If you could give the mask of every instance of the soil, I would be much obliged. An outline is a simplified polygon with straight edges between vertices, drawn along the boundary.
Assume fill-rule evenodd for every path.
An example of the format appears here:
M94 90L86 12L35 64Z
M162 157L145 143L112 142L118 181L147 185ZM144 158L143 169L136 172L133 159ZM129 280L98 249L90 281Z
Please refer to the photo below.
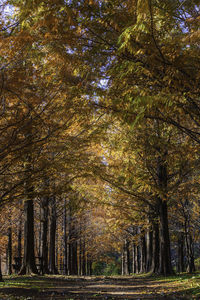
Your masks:
M7 299L24 299L28 300L35 299L46 299L50 300L63 299L73 300L84 299L90 300L91 299L111 300L118 299L138 299L136 300L145 299L191 299L191 297L184 296L184 286L178 287L175 282L163 281L157 281L154 279L149 278L119 277L73 277L34 276L32 277L24 276L22 281L19 284L19 277L17 277L6 279L6 285L0 289L0 300ZM10 279L11 287L9 284ZM16 281L17 288L15 285Z

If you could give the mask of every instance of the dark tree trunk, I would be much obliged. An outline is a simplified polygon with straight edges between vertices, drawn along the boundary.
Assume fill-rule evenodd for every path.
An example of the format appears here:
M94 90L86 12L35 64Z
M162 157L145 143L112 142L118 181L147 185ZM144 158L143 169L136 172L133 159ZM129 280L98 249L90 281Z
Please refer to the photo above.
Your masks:
M82 274L82 240L80 236L79 243L78 252L79 252L78 267L78 275L81 276Z
M146 234L146 247L147 251L146 260L146 272L150 272L152 265L153 248L153 232L151 228L149 229L148 230Z
M135 273L138 274L140 269L140 247L137 245L135 245L135 263L134 261L135 267Z
M22 224L21 219L20 219L18 231L18 242L17 249L18 265L18 266L19 269L17 270L21 269L22 263L22 258L21 260L22 254Z
M169 233L168 222L168 215L167 202L160 199L159 198L160 202L159 210L160 214L160 257L159 274L168 275L174 274L174 272L172 268L171 260L170 243Z
M190 274L191 273L195 272L196 267L195 269L194 256L194 251L193 242L192 238L191 233L187 233L186 238L186 243L187 259L187 270Z
M124 261L125 263L124 256L124 251L123 250L125 249L122 249L121 256L121 275L125 275L125 269L124 264L125 266Z
M142 233L141 238L141 242L140 246L141 252L141 258L140 269L140 273L145 273L146 271L146 242L144 233Z
M47 196L46 196L41 199L41 204L40 202L41 208L41 259L42 257L41 263L42 265L41 270L42 274L49 274L48 263L48 223L49 202L49 197Z
M170 240L169 234L168 219L168 215L167 196L166 198L167 190L167 173L166 158L167 152L162 159L160 156L158 159L158 182L160 190L160 193L163 194L162 198L158 195L157 200L159 210L160 232L160 257L159 274L165 275L169 275L174 274L172 267L171 261Z
M34 210L33 193L32 174L33 170L32 157L31 152L32 154L31 144L32 146L32 119L30 118L25 129L26 130L25 135L28 145L30 145L25 158L25 165L24 163L25 171L25 175L26 177L24 183L25 200L24 201L24 213L25 217L24 230L24 250L23 263L21 269L19 273L20 275L29 274L33 273L38 274L35 262L34 243Z
M1 261L1 255L0 258L0 282L4 281L3 280L2 274Z
M12 229L10 226L8 229L8 241L7 250L8 260L7 258L8 264L8 275L11 275L12 273Z
M81 274L82 276L86 275L86 258L85 243L85 237L83 237L82 244L82 259L81 270Z
M179 232L178 243L178 257L177 268L177 272L180 273L185 271L184 254L184 234L182 231L180 234Z
M124 266L123 275L129 275L130 273L130 256L129 247L129 243L128 239L125 239L124 241L123 250L123 254Z
M66 204L66 199L64 202L64 208L63 223L63 227L64 231L63 235L64 245L64 270L63 270L65 275L67 275L69 271L68 268L68 261L67 263L68 257L68 253L67 236L67 221Z
M69 205L69 214L68 221L69 219L68 226L68 263L69 275L78 275L78 264L77 245L77 229L75 225L75 219L72 212L71 205Z
M91 257L88 253L87 256L87 265L86 263L87 267L86 274L89 276L93 275L92 274L92 262Z
M50 211L50 239L49 256L49 272L52 274L58 274L58 271L56 267L55 258L55 249L56 231L56 223L57 219L56 206L56 200L54 196L52 196L50 204L51 204Z
M22 267L19 273L19 275L29 274L33 273L38 274L38 273L35 262L34 245L34 209L33 200L29 199L24 202L25 221L24 230L24 251L23 262Z
M136 249L135 251L136 246L133 241L132 246L132 273L135 274L136 272L136 266L135 255Z
M156 274L159 273L159 254L160 250L159 233L159 227L158 222L154 221L152 225L153 227L153 234L152 255L152 259L151 272Z

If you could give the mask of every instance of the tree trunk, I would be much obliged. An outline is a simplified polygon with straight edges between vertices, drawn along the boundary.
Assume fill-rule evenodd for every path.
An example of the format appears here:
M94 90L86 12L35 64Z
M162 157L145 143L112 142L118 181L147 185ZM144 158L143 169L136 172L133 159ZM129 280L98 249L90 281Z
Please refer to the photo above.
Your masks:
M33 273L38 274L35 262L34 243L34 210L33 193L32 174L33 170L32 157L31 152L32 154L31 144L32 146L32 119L30 118L25 129L26 130L25 135L27 142L29 146L25 159L24 168L25 166L25 177L26 175L24 186L25 197L24 204L24 213L25 217L24 230L24 250L23 263L21 269L19 273L20 275L29 274Z
M12 229L10 226L8 229L8 241L7 250L8 260L7 258L8 264L8 275L11 275L12 273Z
M2 274L1 261L1 255L0 258L0 282L4 281L3 280Z
M134 262L135 266L135 273L138 274L140 269L140 250L138 245L135 245L135 264Z
M177 272L180 273L185 271L184 256L184 234L182 231L180 234L179 232L178 243L178 257L177 268Z
M68 253L67 237L67 221L66 204L66 199L64 202L64 208L63 223L63 227L64 231L63 235L64 245L64 268L63 272L66 276L68 273L68 265L67 258L68 260L68 255L67 251Z
M122 275L129 275L130 273L130 256L129 247L129 243L128 239L125 239L124 244L123 250L124 264L124 274Z
M82 276L86 275L86 258L85 243L85 237L83 237L82 244L82 259L81 270L81 274Z
M186 236L186 243L187 259L187 270L190 274L191 273L195 272L196 267L195 269L194 258L194 253L193 242L192 238L191 233L188 233Z
M140 269L140 273L145 273L146 269L146 242L144 233L142 233L141 240L140 248L141 250L141 258Z
M50 222L50 239L49 256L49 272L52 274L58 274L58 271L56 267L55 258L55 249L56 231L56 223L57 219L56 208L56 200L54 196L51 199L51 203Z
M42 274L49 274L48 263L48 238L47 240L48 234L48 218L49 206L48 208L49 202L49 198L50 197L46 196L41 199L41 204L40 202L41 208L41 259L41 270Z
M159 233L159 226L157 222L155 220L152 225L153 227L153 237L152 254L152 258L151 273L155 273L155 274L159 273L159 254L160 250Z
M170 241L169 235L168 220L168 215L167 202L160 199L160 204L159 208L160 216L160 257L159 274L168 275L174 274L171 263Z
M136 244L135 246L134 242L132 242L132 273L135 274L136 272L136 265L135 258L135 254L136 250L135 252Z
M149 272L151 270L152 264L153 248L153 232L151 228L149 229L148 230L146 234L146 247L147 251L146 258L146 272Z
M35 262L34 245L34 209L33 200L29 199L24 202L25 221L24 230L24 251L23 262L22 267L19 273L19 275L29 274L33 273L38 274L38 273Z
M22 223L21 219L20 219L18 231L18 240L17 251L18 263L18 267L19 269L17 270L20 270L22 265L22 258L21 260L22 254L22 229L21 225L22 227Z
M167 191L167 172L166 159L167 151L163 157L158 157L158 181L160 192L163 195L162 198L159 195L157 198L160 225L160 257L159 274L165 275L169 275L174 274L172 267L171 261L170 240L169 233L168 220L168 216L167 195L166 197Z

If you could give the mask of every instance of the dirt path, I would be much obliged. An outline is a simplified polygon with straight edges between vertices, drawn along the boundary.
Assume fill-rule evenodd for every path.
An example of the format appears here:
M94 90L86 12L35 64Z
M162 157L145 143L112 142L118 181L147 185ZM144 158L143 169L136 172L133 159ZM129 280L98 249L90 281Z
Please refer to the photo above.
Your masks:
M44 276L46 277L35 276L33 277L24 277L24 282L21 278L21 285L19 282L19 277L6 280L7 285L6 285L0 289L0 300L7 299L25 299L29 300L34 299L50 299L48 300L61 299L75 300L82 299L99 299L103 300L126 299L191 299L193 298L184 296L185 293L183 285L179 284L175 281L157 281L150 278L140 278L128 277L124 278L120 277L112 278L114 277L86 277L82 278L60 277L52 277ZM9 286L9 280L11 284Z

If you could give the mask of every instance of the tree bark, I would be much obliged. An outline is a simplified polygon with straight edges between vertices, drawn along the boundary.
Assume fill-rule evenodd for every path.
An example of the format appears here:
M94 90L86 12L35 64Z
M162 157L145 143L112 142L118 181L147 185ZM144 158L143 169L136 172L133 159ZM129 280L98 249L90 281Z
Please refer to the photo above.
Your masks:
M152 263L150 272L155 274L159 273L159 257L160 249L159 232L159 227L158 222L154 221L153 222L152 226L153 231L153 235L152 254Z
M67 236L67 220L66 203L66 199L64 202L64 208L63 223L63 227L64 231L63 235L64 245L64 269L63 271L65 275L67 275L69 271L68 268L68 263L67 261L68 257L68 253Z
M157 196L158 209L159 213L160 229L160 257L159 274L166 275L164 276L174 274L172 267L171 260L170 240L169 233L168 220L168 216L167 195L166 197L167 191L167 172L166 159L167 151L163 157L158 157L158 183L160 191L161 196Z
M25 217L24 230L24 250L23 263L21 269L19 273L20 275L29 274L33 273L38 274L38 270L37 270L35 262L34 243L34 210L33 193L32 174L33 170L32 155L32 151L31 147L32 143L32 119L30 118L25 129L26 130L25 135L27 142L28 147L25 159L24 168L25 166L25 177L26 175L24 186L25 197L24 204L24 213Z
M0 282L3 282L2 272L1 263L1 255L0 257Z
M141 234L140 250L141 248L141 258L140 269L140 273L145 273L146 271L146 244L145 235L143 231Z
M11 275L12 273L12 229L10 226L8 229L8 242L7 249L8 261L7 259L8 263L8 275Z
M184 254L184 234L182 231L180 234L179 232L178 243L178 257L177 268L177 272L180 273L185 271Z
M123 272L124 274L122 275L129 275L130 273L130 257L129 246L129 242L127 238L124 240L123 251L124 267L124 272Z
M49 272L52 274L58 274L58 271L56 267L55 258L55 247L56 233L56 229L57 223L56 225L57 220L56 205L56 201L55 196L52 196L50 204L51 204L50 210L50 239L49 256Z
M22 222L20 217L18 232L18 242L17 249L18 265L20 271L22 264L22 258L21 260L22 254Z
M196 267L195 269L194 257L194 253L193 242L192 238L191 233L188 233L186 236L186 243L187 259L187 270L190 274L191 273L195 272Z
M21 270L20 269L19 275L29 274L34 273L34 274L38 274L38 270L37 270L35 262L34 245L34 207L33 200L29 199L24 202L25 221L24 230L24 251L23 262Z
M150 272L152 265L153 248L153 233L152 228L149 228L146 234L146 247L147 251L146 260L146 272Z
M41 208L41 259L42 257L41 264L41 270L42 274L49 274L48 261L48 238L47 240L48 234L48 221L49 203L49 197L47 196L45 196L41 198L41 204L40 202Z

